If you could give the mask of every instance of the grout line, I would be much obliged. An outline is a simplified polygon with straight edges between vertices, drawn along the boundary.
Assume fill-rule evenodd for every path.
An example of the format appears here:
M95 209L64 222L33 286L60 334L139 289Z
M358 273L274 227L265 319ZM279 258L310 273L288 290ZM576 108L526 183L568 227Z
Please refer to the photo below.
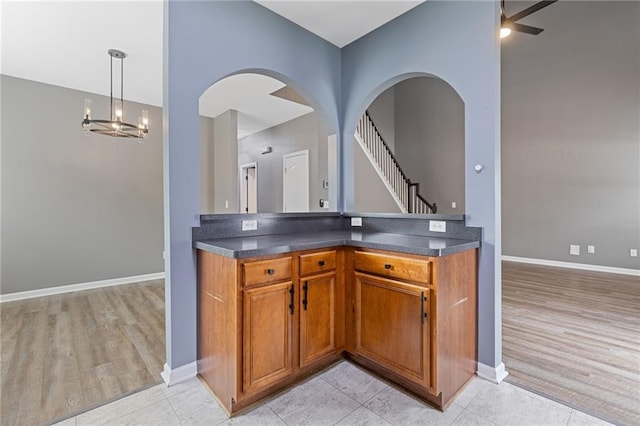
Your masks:
M180 417L177 413L175 409L168 396L167 396L164 392L164 391L162 392L176 418L181 425L185 426Z
M360 405L353 410L337 421L332 424L335 425L339 423L343 420L348 417L360 408L363 407L362 404L358 404Z

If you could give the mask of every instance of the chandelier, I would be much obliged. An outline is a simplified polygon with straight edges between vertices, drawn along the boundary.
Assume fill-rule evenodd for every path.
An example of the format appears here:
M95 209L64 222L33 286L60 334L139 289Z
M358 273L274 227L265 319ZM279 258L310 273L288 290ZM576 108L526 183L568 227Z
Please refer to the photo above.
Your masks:
M108 53L110 57L110 120L93 119L91 116L92 99L85 99L84 110L84 117L82 121L82 126L85 131L114 137L135 138L147 138L149 128L148 121L148 111L143 109L139 116L137 125L131 124L124 121L123 80L123 62L127 55L121 51L109 48ZM120 98L114 98L113 93L114 84L113 65L114 59L120 60Z

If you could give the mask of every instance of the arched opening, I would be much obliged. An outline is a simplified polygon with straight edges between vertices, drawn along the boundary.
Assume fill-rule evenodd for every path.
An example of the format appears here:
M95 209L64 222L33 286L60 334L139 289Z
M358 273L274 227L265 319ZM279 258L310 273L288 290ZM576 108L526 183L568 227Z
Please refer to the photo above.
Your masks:
M335 140L328 132L325 118L310 101L282 77L274 78L271 73L251 71L234 74L215 82L199 98L200 147L200 214L310 212L336 211L336 203L330 203L338 187L336 171L337 147Z
M427 214L431 213L462 214L465 210L465 104L452 85L437 77L426 75L410 75L397 82L391 80L365 110L356 129L354 139L354 211L362 212Z

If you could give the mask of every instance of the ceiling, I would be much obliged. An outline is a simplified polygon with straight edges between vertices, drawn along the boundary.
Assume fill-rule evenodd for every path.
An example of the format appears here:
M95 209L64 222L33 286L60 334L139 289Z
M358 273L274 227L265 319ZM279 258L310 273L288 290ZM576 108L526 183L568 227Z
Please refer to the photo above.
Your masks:
M370 32L425 1L425 0L333 0L254 0L254 1L308 30L339 47L343 47L355 40Z
M124 62L124 91L125 99L157 106L162 106L162 67L163 2L159 0L125 1L4 1L0 2L1 28L1 51L0 72L6 75L109 96L109 59L107 50L113 48L126 52L128 56ZM260 4L340 47L347 44L420 4L423 0L255 0ZM235 80L220 87L223 96L216 101L203 101L209 116L224 107L219 100L229 102L225 109L234 108L244 115L247 130L278 124L310 111L308 107L267 95L285 84L250 78L245 81Z
M199 104L201 116L216 117L230 109L238 110L238 139L285 122L309 113L314 110L310 107L275 96L270 94L286 86L285 84L273 78L257 74L238 74L224 79L211 86L201 97Z
M109 95L109 62L108 49L113 48L123 51L129 55L124 61L124 93L126 99L157 106L162 105L162 56L163 2L158 0L150 1L6 1L1 2L1 38L2 59L0 69L2 74L104 95Z

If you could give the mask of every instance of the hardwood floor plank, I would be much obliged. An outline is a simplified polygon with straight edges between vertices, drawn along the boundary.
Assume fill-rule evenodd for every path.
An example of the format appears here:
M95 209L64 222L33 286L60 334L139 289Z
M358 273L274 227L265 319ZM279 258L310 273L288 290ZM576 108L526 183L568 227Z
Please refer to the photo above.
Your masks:
M640 277L503 262L503 359L509 374L507 381L617 424L640 425Z
M164 280L154 280L149 282L117 286L4 303L0 307L0 337L2 361L1 406L0 425L41 425L70 416L161 382L160 374L165 360L164 299Z

